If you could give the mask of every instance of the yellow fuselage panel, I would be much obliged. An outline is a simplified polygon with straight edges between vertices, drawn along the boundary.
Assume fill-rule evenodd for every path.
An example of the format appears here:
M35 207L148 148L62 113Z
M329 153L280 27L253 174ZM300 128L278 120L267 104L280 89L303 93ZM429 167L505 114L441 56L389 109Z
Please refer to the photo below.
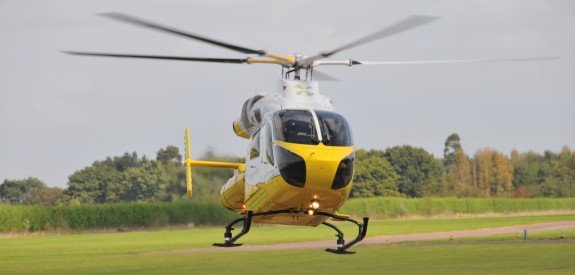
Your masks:
M331 187L340 161L351 154L355 150L352 146L344 147L317 145L307 145L288 143L278 141L276 144L302 157L306 164L306 182L304 187L297 187L289 184L280 176L274 177L268 181L246 189L246 210L257 212L292 209L304 212L309 208L312 200L317 199L320 203L319 211L333 213L343 205L347 198L351 189L352 183L343 188L333 190ZM254 217L254 222L281 224L316 226L327 218L322 216L300 215L275 215L273 216L262 216Z
M347 198L351 189L352 183L343 188L335 190L331 189L331 183L327 188L307 184L302 188L293 186L284 181L281 176L277 176L266 183L260 185L259 190L252 195L246 202L246 209L257 212L292 209L301 211L305 213L305 210L310 208L310 204L313 199L317 199L320 203L320 207L318 211L333 213L343 205ZM285 215L263 216L254 217L254 222L281 224L317 226L327 218L322 216L311 216L305 215Z
M307 172L306 185L312 188L318 188L323 191L326 188L330 189L338 167L341 160L348 156L353 152L354 148L353 146L326 146L320 143L319 145L310 145L291 143L276 141L276 144L300 156L305 159Z
M220 201L227 209L235 211L239 211L243 209L244 202L245 198L245 187L244 189L245 181L245 175L246 174L242 173L232 178L233 182L234 183L230 183L230 186L224 186L224 190L220 196Z

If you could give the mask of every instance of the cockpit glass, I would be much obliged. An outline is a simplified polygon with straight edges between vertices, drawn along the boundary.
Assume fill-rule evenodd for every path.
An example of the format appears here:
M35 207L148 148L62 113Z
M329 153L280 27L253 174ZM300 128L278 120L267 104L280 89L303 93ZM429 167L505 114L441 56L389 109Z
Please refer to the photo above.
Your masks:
M324 145L331 146L352 146L353 144L352 134L349 125L343 116L332 112L316 110L315 112L317 116L319 123L320 131L322 135L322 141Z
M309 111L303 110L282 110L275 114L273 122L274 126L274 138L277 140L291 143L308 144L318 144L319 142L315 128L313 116Z

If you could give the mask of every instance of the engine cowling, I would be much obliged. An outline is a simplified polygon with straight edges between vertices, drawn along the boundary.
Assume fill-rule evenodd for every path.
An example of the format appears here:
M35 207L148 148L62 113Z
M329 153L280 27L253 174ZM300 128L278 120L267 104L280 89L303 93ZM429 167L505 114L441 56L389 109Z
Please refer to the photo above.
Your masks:
M237 135L244 138L249 139L251 131L262 121L262 115L260 110L253 108L255 104L265 96L263 95L255 95L255 96L245 101L243 105L240 117L233 122L233 129L236 134Z
M233 121L233 130L235 133L237 135L243 138L249 139L250 137L249 133L241 123L241 119L237 119Z

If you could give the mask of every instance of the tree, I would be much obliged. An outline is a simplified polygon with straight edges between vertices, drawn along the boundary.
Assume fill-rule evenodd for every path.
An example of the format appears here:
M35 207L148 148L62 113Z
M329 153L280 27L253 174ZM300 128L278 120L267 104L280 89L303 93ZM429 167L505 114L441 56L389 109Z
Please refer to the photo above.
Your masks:
M514 179L513 184L516 189L516 196L545 197L570 197L575 195L575 155L569 147L564 147L559 154L549 151L545 151L543 155L533 152L528 152L521 154L516 153L512 155L511 161L514 168Z
M30 177L22 180L11 180L5 179L3 183L0 186L0 201L11 203L29 203L30 198L37 192L42 189L47 188L46 184L40 180L34 177Z
M86 203L94 203L152 201L169 201L179 199L186 195L185 174L185 168L180 164L181 156L176 146L168 146L164 149L160 149L155 160L148 160L144 156L140 158L135 152L113 157L108 157L102 161L95 161L92 165L77 171L69 177L68 188L61 198L69 202ZM195 197L201 199L217 199L222 186L233 175L233 171L228 169L208 168L194 168L194 179ZM241 162L243 159L218 155L210 151L203 158L231 162Z
M142 201L166 201L169 197L166 191L168 186L167 175L161 162L155 161L148 161L140 167L132 168L128 170L124 174L121 182L123 191L121 194L122 201L134 202L135 201L141 202Z
M399 194L397 190L397 181L399 176L391 165L386 159L379 155L374 150L367 152L364 150L358 150L355 154L355 168L353 180L353 186L349 197L362 197L385 196L396 196Z
M88 167L76 172L69 177L68 188L66 195L71 199L75 199L82 203L128 202L139 201L162 201L169 200L169 195L167 194L168 180L168 176L161 162L157 161L138 160L132 159L130 155L124 155L130 158L107 158L114 161L105 165L99 165L99 162L94 166ZM127 163L132 163L129 165L123 165Z
M513 187L513 166L509 162L506 156L500 153L496 153L494 156L494 166L495 164L494 171L495 182L494 184L496 189L495 193L499 196L508 196L511 191L512 191Z
M425 195L447 195L450 188L447 183L442 163L434 158L430 153L421 148L415 148L408 145L390 147L384 151L384 156L394 168L399 177L398 182L398 190L405 195L412 197L421 197Z
M446 139L445 144L443 163L446 172L457 196L466 197L475 195L475 189L472 185L472 178L471 173L472 171L470 162L461 145L461 139L457 133L453 133Z
M36 192L28 199L28 203L30 204L51 205L56 205L61 197L63 193L63 189L56 187L52 187L54 188L44 188L40 189Z
M572 167L573 154L568 147L564 147L560 154L556 154L550 151L545 151L543 158L544 162L539 173L542 177L538 188L541 195L548 197L570 197L575 195L575 182L574 171Z
M182 156L179 152L179 149L175 146L169 145L164 149L160 149L157 153L157 155L156 160L161 162L164 164L173 163L177 164L181 164L182 160Z
M534 152L527 152L520 154L515 149L511 155L511 163L514 168L514 177L513 184L515 189L522 193L521 195L540 196L538 186L542 181L540 172L544 163L544 160L542 156Z
M448 172L450 171L452 166L457 162L457 152L458 150L462 150L461 144L461 140L458 134L457 133L453 133L447 138L444 144L444 154L443 163L446 170Z
M137 167L141 165L147 161L146 156L139 158L137 153L135 152L130 153L126 152L123 156L108 157L103 161L95 161L92 166L99 167L103 166L113 168L121 172L133 167Z
M480 150L475 154L474 161L474 180L481 196L487 197L504 196L509 196L511 191L513 190L513 174L514 170L507 157L498 151L486 148Z
M93 203L116 202L122 201L119 195L125 189L121 186L122 172L116 169L114 165L97 165L95 166L90 166L82 169L69 176L68 187L65 193L70 199L74 199L81 203Z
M94 203L117 202L125 201L126 193L130 189L125 179L127 171L138 168L149 162L145 156L139 158L136 152L122 154L122 156L108 157L103 161L95 161L92 166L87 167L77 171L69 177L68 188L64 194L71 200L74 200L80 203Z
M454 187L457 196L464 197L473 196L476 192L473 186L472 175L472 168L469 160L463 149L459 148L455 150L455 161L452 165L450 170L448 173L450 179Z

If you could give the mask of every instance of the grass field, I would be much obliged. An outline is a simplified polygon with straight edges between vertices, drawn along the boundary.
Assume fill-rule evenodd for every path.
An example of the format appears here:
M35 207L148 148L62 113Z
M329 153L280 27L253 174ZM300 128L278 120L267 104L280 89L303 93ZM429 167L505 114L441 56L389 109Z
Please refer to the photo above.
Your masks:
M361 273L365 274L398 273L511 273L518 274L547 272L571 274L575 271L573 243L554 244L530 242L504 245L492 244L427 244L408 244L361 247L357 255L336 255L313 250L274 251L213 254L168 254L162 255L110 254L80 259L66 255L57 255L33 259L27 262L11 263L3 268L5 273L43 273L60 274L64 273L85 274L117 273L124 274L132 273L179 274L185 273L200 274L215 273L280 274L318 273L352 274Z
M562 241L561 236L566 240L575 241L575 229L568 229L564 230L556 230L540 232L528 232L528 241L536 240L537 241ZM451 241L451 243L456 243L460 242L465 243L478 242L476 241L485 242L514 241L523 242L523 237L522 232L517 232L518 236L513 234L500 234L478 237L472 237L458 238ZM436 242L440 243L445 240L431 240L428 242Z
M524 273L546 271L562 273L575 273L575 242L502 241L498 242L488 238L485 243L480 239L449 241L437 241L357 247L358 255L333 255L317 249L284 251L211 253L203 254L162 253L166 251L192 248L209 247L213 241L222 241L223 232L222 228L195 228L187 229L114 233L96 233L28 236L0 239L0 274L35 273L190 273L320 273L378 273L386 271L390 273L462 273L498 272L507 273ZM575 214L497 217L465 217L400 219L372 222L368 236L395 234L418 233L467 229L570 220L575 220ZM251 244L259 244L326 239L332 239L334 234L326 228L271 226L262 227L256 226L242 241Z

